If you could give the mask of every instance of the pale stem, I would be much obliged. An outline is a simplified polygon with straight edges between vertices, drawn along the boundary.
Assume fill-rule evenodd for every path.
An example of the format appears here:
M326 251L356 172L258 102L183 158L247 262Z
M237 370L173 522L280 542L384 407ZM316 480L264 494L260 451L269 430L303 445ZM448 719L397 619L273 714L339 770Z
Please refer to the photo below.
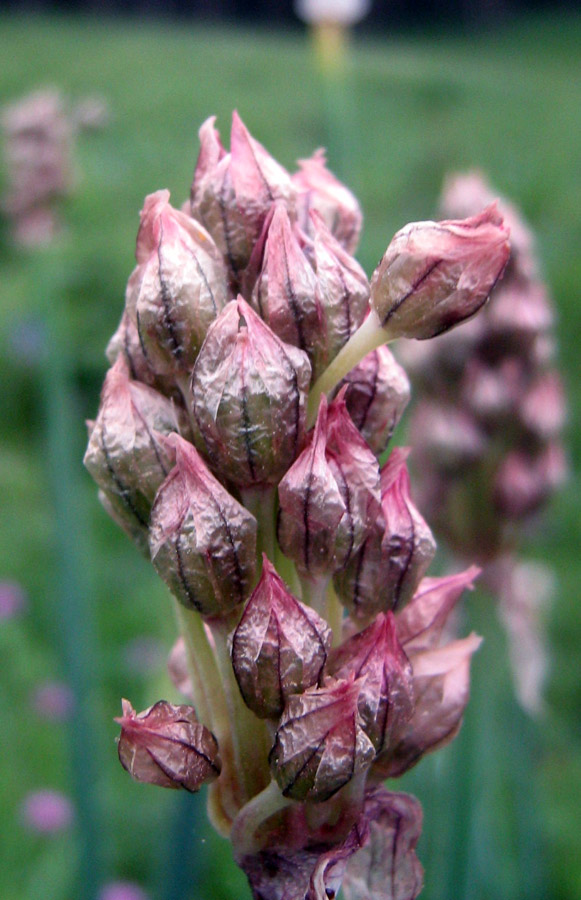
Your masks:
M301 582L294 563L289 558L285 556L276 542L275 551L275 567L277 572L286 584L290 591L297 597L301 598Z
M276 486L268 486L263 488L245 488L240 491L241 497L244 505L254 516L258 523L257 546L257 558L261 564L263 551L273 565L275 560L276 530L276 513L277 491Z
M315 610L320 616L325 617L326 609L326 591L329 580L329 576L314 576L316 577L301 576L300 578L302 591L301 592L302 601Z
M284 797L276 781L271 780L267 787L242 808L233 824L231 835L231 839L235 856L238 861L242 860L245 856L257 853L262 845L260 838L257 838L257 832L261 825L274 815L293 803L290 799Z
M333 637L331 646L336 647L342 642L343 608L335 591L332 580L328 584L326 592L325 618L332 631Z
M238 621L233 617L211 620L210 625L214 639L216 660L225 694L230 720L229 726L232 743L235 769L242 796L241 806L265 787L269 778L268 759L271 743L264 723L255 716L244 703L233 669L228 644L228 635Z
M307 429L313 426L317 416L321 396L330 392L352 368L356 366L367 354L382 345L390 342L394 338L386 329L382 328L377 316L372 309L369 314L357 331L350 338L318 379L311 390L309 395L307 411Z

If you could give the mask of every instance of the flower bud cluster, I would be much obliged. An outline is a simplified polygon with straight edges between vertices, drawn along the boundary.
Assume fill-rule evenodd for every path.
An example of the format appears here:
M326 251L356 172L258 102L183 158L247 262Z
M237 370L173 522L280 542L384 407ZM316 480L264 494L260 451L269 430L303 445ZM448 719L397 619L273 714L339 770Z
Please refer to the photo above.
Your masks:
M461 223L421 223L396 237L370 283L353 256L362 217L353 195L332 176L319 152L291 177L233 116L230 151L225 150L211 118L200 129L201 147L188 205L177 211L164 190L145 199L137 241L137 265L129 280L121 323L107 350L111 363L85 460L108 510L147 554L175 597L182 635L171 654L170 671L178 689L190 693L193 706L175 707L163 700L139 716L125 703L119 751L122 763L136 779L191 790L210 780L209 812L217 828L229 836L256 897L322 900L334 896L344 878L348 897L375 896L375 885L390 880L390 897L413 900L421 887L421 870L414 851L422 823L417 801L377 786L384 777L399 775L457 732L468 696L470 658L479 643L475 635L446 645L442 638L447 618L477 570L446 578L423 577L436 549L431 532L411 498L405 451L397 447L379 464L410 394L406 375L383 344L397 334L426 338L472 314L482 303L507 260L506 231L495 209Z

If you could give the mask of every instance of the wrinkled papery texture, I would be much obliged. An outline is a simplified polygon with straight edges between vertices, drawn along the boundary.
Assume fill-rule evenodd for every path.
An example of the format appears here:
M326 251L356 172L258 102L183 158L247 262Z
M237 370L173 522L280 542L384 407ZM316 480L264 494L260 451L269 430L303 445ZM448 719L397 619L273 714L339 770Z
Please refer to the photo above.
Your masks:
M410 384L407 375L386 346L382 346L369 354L345 376L339 387L347 385L345 399L349 413L354 423L374 453L378 456L384 452L394 431L410 399Z
M119 357L107 374L103 388L97 420L90 427L90 437L84 460L84 464L104 494L107 509L142 549L147 546L147 532L151 509L156 491L172 467L172 457L163 440L164 436L178 430L176 411L171 401L146 385L131 380L124 358Z
M390 336L427 339L446 331L474 315L486 301L492 289L501 276L509 257L508 228L504 225L496 207L493 203L481 213L468 219L436 222L421 222L409 224L395 235L372 278L370 302L383 327L389 329Z
M363 219L358 201L349 189L344 185L327 169L324 149L319 149L308 159L298 160L299 171L290 177L298 192L296 202L298 223L304 232L312 238L314 234L310 213L313 209L320 215L326 226L336 239L348 253L353 254L357 247Z
M278 487L280 506L278 526L278 539L284 553L292 559L302 573L312 576L330 574L345 565L365 539L371 523L380 506L378 463L375 457L359 434L348 414L342 395L328 407L326 398L322 397L316 424L309 444L283 478Z
M319 683L331 644L331 631L324 619L292 595L268 559L264 555L262 575L245 608L232 640L232 662L241 693L247 705L260 718L279 718L289 697Z
M220 774L221 766L216 739L206 727L197 721L194 708L186 705L176 706L162 700L138 715L128 701L123 700L123 716L115 720L122 726L118 746L119 758L123 766L135 780L173 789L183 788L191 792L198 791L203 784L213 780Z
M225 305L228 298L227 278L222 256L208 232L190 217L170 206L168 191L159 191L146 197L137 240L137 256L140 269L139 288L128 311L135 321L143 352L152 369L159 375L181 374L186 375L190 373L209 325Z
M378 780L400 776L419 761L424 754L435 750L450 742L458 732L469 695L470 667L471 657L481 643L481 638L473 634L439 648L408 652L413 672L413 686L415 701L414 711L410 720L399 733L395 733L386 751L378 756L373 765L371 775Z
M320 688L312 688L299 695L294 695L289 698L279 725L270 757L271 768L284 796L301 801L308 799L318 803L327 800L356 775L367 768L375 756L373 745L359 724L358 701L363 681L342 680Z
M358 708L363 728L379 754L390 741L392 733L401 729L412 716L414 703L411 666L398 638L393 612L377 615L374 622L362 631L354 635L331 653L327 671L336 678L345 679L351 676L363 680L358 701Z
M168 439L176 455L176 464L160 488L151 513L150 539L151 559L157 571L175 596L183 605L208 617L225 615L245 600L251 589L255 569L257 523L255 519L239 502L234 499L211 473L193 446L179 436L175 435Z
M237 300L230 302L210 327L192 373L193 413L197 430L196 439L213 467L220 475L241 487L276 484L302 449L304 438L305 401L310 381L310 366L307 356L297 348L280 341L240 295Z
M422 811L419 802L410 795L390 792L383 788L378 788L367 796L363 812L368 822L368 835L360 850L348 860L342 887L345 900L415 900L423 887L423 869L414 851L422 829Z
M235 111L232 120L230 153L226 152L214 127L215 117L206 120L199 132L201 148L191 190L191 215L205 226L224 255L234 281L249 261L253 246L259 237L265 220L273 203L278 200L283 201L292 215L294 211L296 191L288 174L249 133L239 116Z

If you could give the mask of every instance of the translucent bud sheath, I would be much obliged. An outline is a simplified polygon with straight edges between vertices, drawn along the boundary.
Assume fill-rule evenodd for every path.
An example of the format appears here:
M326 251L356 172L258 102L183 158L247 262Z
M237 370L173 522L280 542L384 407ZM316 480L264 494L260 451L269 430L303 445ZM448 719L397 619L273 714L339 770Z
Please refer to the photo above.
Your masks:
M503 223L494 203L477 216L463 220L412 223L395 235L372 278L370 302L383 328L388 328L391 336L426 339L448 330L476 313L484 303L503 272L509 256L508 230Z
M108 373L104 384L98 416L92 428L84 462L88 470L108 499L108 505L114 509L115 516L132 535L146 540L150 511L157 489L169 472L172 464L172 457L163 440L163 436L176 431L178 426L173 405L170 401L146 385L131 381L124 358L120 356Z
M224 477L241 487L262 486L276 483L292 463L302 448L304 432L304 405L310 379L310 365L304 352L280 341L240 296L228 304L210 328L195 365L192 377L193 411L198 432L198 439L215 469Z
M175 706L165 701L160 701L142 713L136 714L130 703L123 700L123 716L115 720L122 726L118 746L119 758L123 766L135 780L173 789L183 788L191 792L198 791L203 784L213 780L220 774L221 766L216 739L208 729L197 721L194 709L190 706Z
M298 161L299 171L293 175L291 179L298 192L297 197L297 218L299 226L312 238L314 234L310 213L313 209L319 214L326 226L340 244L351 254L356 251L362 224L362 215L358 201L348 188L339 181L326 167L325 152L319 149L311 158Z
M328 410L326 400L322 398L319 414L310 445L303 452L279 484L280 511L278 529L279 542L284 553L294 560L302 573L312 577L331 573L344 565L365 539L369 521L379 508L377 461L353 425L348 415L343 398L338 399Z
M290 697L282 717L270 758L271 767L284 796L301 801L307 799L317 802L327 800L357 774L369 765L375 754L373 746L358 723L358 698L362 682L341 681L324 688L308 690L303 694Z
M135 300L134 315L143 351L151 367L160 375L174 373L189 374L208 327L227 301L226 273L221 255L208 232L192 219L169 205L169 191L160 191L146 197L137 242L137 257L141 267L139 288Z
M472 566L463 572L454 575L423 579L409 604L397 613L396 618L397 635L399 640L405 647L408 654L437 646L448 619L465 589L471 589L481 570L476 566Z
M241 692L247 705L259 718L277 718L282 714L286 700L293 694L300 693L319 682L330 646L331 634L327 623L311 609L298 601L289 591L268 560L264 556L262 575L246 606L240 622L233 635L232 648L232 663Z
M209 471L196 450L186 441L176 435L171 439L176 456L176 465L160 488L151 514L150 545L153 564L176 598L187 607L198 610L204 617L224 616L247 598L254 577L257 527L255 518L230 495Z

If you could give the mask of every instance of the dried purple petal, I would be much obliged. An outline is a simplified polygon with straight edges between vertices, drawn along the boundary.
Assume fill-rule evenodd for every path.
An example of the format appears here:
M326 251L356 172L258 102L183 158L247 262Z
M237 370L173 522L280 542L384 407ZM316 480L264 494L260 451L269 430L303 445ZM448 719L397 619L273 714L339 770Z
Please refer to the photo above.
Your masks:
M160 488L151 514L150 545L153 564L176 598L187 607L195 609L207 617L224 615L246 599L254 577L257 527L255 518L229 494L210 472L196 450L186 441L176 435L170 439L176 455L176 465Z
M247 705L259 718L279 718L289 697L318 683L329 652L331 633L328 625L314 610L298 601L289 591L268 560L264 555L262 575L247 604L232 639L232 662L241 692Z
M304 404L310 380L310 367L307 356L298 349L279 340L243 299L239 298L228 304L210 328L194 369L192 379L193 409L199 433L198 437L212 464L222 475L241 487L277 483L302 449L304 430Z
M369 765L375 754L374 746L359 725L358 699L362 686L361 681L339 681L322 688L312 688L299 695L291 696L284 711L270 756L271 767L284 796L301 801L307 799L317 802L325 801Z
M197 791L203 784L213 780L220 774L221 766L216 739L206 727L197 721L193 706L175 706L165 701L160 701L138 715L127 700L123 700L123 716L115 720L121 724L121 734L118 745L119 758L123 766L135 780L173 789L183 788L191 792Z

